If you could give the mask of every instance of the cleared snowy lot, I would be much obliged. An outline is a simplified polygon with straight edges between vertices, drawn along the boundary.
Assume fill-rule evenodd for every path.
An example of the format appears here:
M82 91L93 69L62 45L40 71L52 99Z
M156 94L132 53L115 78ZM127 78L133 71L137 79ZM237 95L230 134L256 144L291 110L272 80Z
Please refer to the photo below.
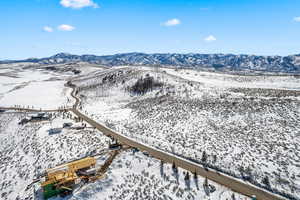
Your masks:
M99 74L92 79L84 79L76 81L75 84L81 87L80 94L83 100L82 109L95 119L120 132L156 147L196 161L221 170L236 177L245 178L253 183L287 194L291 197L298 198L300 194L300 165L299 150L300 123L299 78L291 76L246 76L226 75L188 70L160 69L149 68L141 70L134 68L118 68L114 71ZM157 80L164 83L163 87L155 89L143 95L134 94L128 90L138 79L149 74Z

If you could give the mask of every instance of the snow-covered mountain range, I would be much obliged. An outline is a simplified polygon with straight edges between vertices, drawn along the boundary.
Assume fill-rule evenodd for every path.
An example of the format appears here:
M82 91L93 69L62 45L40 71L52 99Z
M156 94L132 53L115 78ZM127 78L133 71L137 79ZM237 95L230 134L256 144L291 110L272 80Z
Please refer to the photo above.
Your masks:
M53 56L44 58L32 58L24 60L20 60L0 61L0 63L26 62L30 62L42 64L58 64L83 61L94 64L99 64L107 66L112 66L129 65L133 66L137 65L162 66L174 66L186 68L205 68L223 71L257 71L272 72L295 73L300 73L300 54L288 56L267 56L245 55L223 54L175 54L159 54L129 53L110 55L105 56L87 55L76 55L65 53L60 53Z

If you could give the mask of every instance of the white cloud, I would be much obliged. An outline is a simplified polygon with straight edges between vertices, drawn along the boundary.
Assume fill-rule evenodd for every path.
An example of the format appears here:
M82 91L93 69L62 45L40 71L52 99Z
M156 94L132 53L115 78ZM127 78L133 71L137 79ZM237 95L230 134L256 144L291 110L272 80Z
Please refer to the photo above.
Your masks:
M48 26L44 26L43 29L45 32L53 32L53 28Z
M63 31L72 31L76 28L70 25L64 24L63 24L59 26L58 25L58 30Z
M300 17L294 17L294 19L293 20L297 22L300 22Z
M92 1L94 0L61 0L60 3L63 6L68 8L79 9L84 7L88 7L99 8L99 5L94 2Z
M210 35L205 38L203 39L207 42L212 42L218 40L212 35Z
M179 19L173 18L175 19L171 19L163 23L164 26L175 26L181 24L181 21Z

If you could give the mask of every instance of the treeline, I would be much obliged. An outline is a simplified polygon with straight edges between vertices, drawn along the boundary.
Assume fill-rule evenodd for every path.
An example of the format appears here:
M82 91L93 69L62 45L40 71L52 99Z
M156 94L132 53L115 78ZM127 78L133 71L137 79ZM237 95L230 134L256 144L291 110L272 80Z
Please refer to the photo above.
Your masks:
M143 95L149 91L152 91L154 89L163 87L163 83L158 81L153 78L155 77L153 77L148 74L147 73L145 77L142 77L136 81L136 83L132 86L127 88L127 90L134 94L139 95Z

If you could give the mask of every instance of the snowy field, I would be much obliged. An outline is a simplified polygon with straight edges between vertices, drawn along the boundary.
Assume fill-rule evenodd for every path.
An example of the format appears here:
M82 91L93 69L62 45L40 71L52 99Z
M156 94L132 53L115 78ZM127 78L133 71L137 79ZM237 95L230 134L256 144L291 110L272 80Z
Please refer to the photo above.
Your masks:
M98 153L107 148L110 139L96 131L90 130L77 130L63 129L61 133L57 134L49 134L50 128L61 128L63 123L70 122L75 123L69 118L69 114L61 114L53 113L53 120L47 122L29 123L25 125L19 125L20 120L27 116L23 113L11 113L7 114L0 114L0 172L0 195L2 200L25 199L36 199L35 193L39 188L38 184L33 187L26 189L32 180L47 169L69 161ZM69 196L63 199L170 199L192 199L221 200L230 199L234 196L238 200L247 200L249 199L215 183L208 181L212 189L210 192L203 187L204 179L200 177L195 178L191 173L189 182L184 180L185 175L185 171L178 169L178 173L174 172L169 164L165 164L140 152L134 152L130 149L125 152L121 152L110 167L106 175L106 178L87 185L75 191L73 195ZM51 199L62 199L60 197ZM99 160L104 159L100 157Z
M34 195L33 188L26 190L26 187L40 174L44 173L46 169L54 167L59 164L76 159L84 157L88 155L97 153L107 147L109 139L101 134L90 129L91 130L73 130L63 129L61 133L57 134L49 134L49 130L53 128L62 128L64 122L73 122L62 114L53 113L53 120L49 122L28 123L20 126L19 122L26 117L26 114L4 113L0 115L0 162L0 196L2 200L25 199L33 199Z
M8 107L17 105L23 107L37 108L48 109L55 109L59 107L67 104L69 91L64 88L65 81L63 76L61 77L57 74L41 70L30 69L23 69L27 65L23 66L21 63L20 65L12 67L8 69L3 66L0 67L0 106Z
M35 108L50 109L56 109L61 106L67 106L67 99L69 92L70 94L70 89L66 90L64 88L65 81L43 81L41 82L34 82L27 84L21 89L17 89L4 94L0 101L0 105L6 107L10 107L15 105L19 105L23 107L30 107L34 106ZM70 106L72 105L72 101L69 105Z
M243 177L252 183L286 194L291 198L299 199L300 193L300 151L299 146L300 138L300 103L299 78L291 76L248 76L226 75L216 73L185 70L144 68L133 67L135 68L125 67L100 73L92 78L78 80L73 82L80 87L80 94L82 101L82 110L95 119L119 132L163 150L188 158L207 165L239 178ZM163 87L154 89L142 95L133 94L127 89L134 85L140 77L146 77L146 73L163 83Z
M296 90L300 90L300 77L286 76L267 75L253 76L242 76L217 73L197 71L194 70L184 69L177 70L173 69L164 69L167 73L173 75L181 77L187 80L198 82L208 85L219 87L232 88L232 87L245 88L254 88L277 89L283 89Z
M64 86L68 79L76 76L71 71L75 69L81 71L81 74L90 73L96 70L101 70L101 68L96 68L95 66L85 65L80 63L72 65L43 66L31 63L19 63L17 64L4 64L0 65L0 106L8 107L16 105L27 108L32 106L37 109L56 109L63 106L71 106L74 102L70 95L71 89Z

